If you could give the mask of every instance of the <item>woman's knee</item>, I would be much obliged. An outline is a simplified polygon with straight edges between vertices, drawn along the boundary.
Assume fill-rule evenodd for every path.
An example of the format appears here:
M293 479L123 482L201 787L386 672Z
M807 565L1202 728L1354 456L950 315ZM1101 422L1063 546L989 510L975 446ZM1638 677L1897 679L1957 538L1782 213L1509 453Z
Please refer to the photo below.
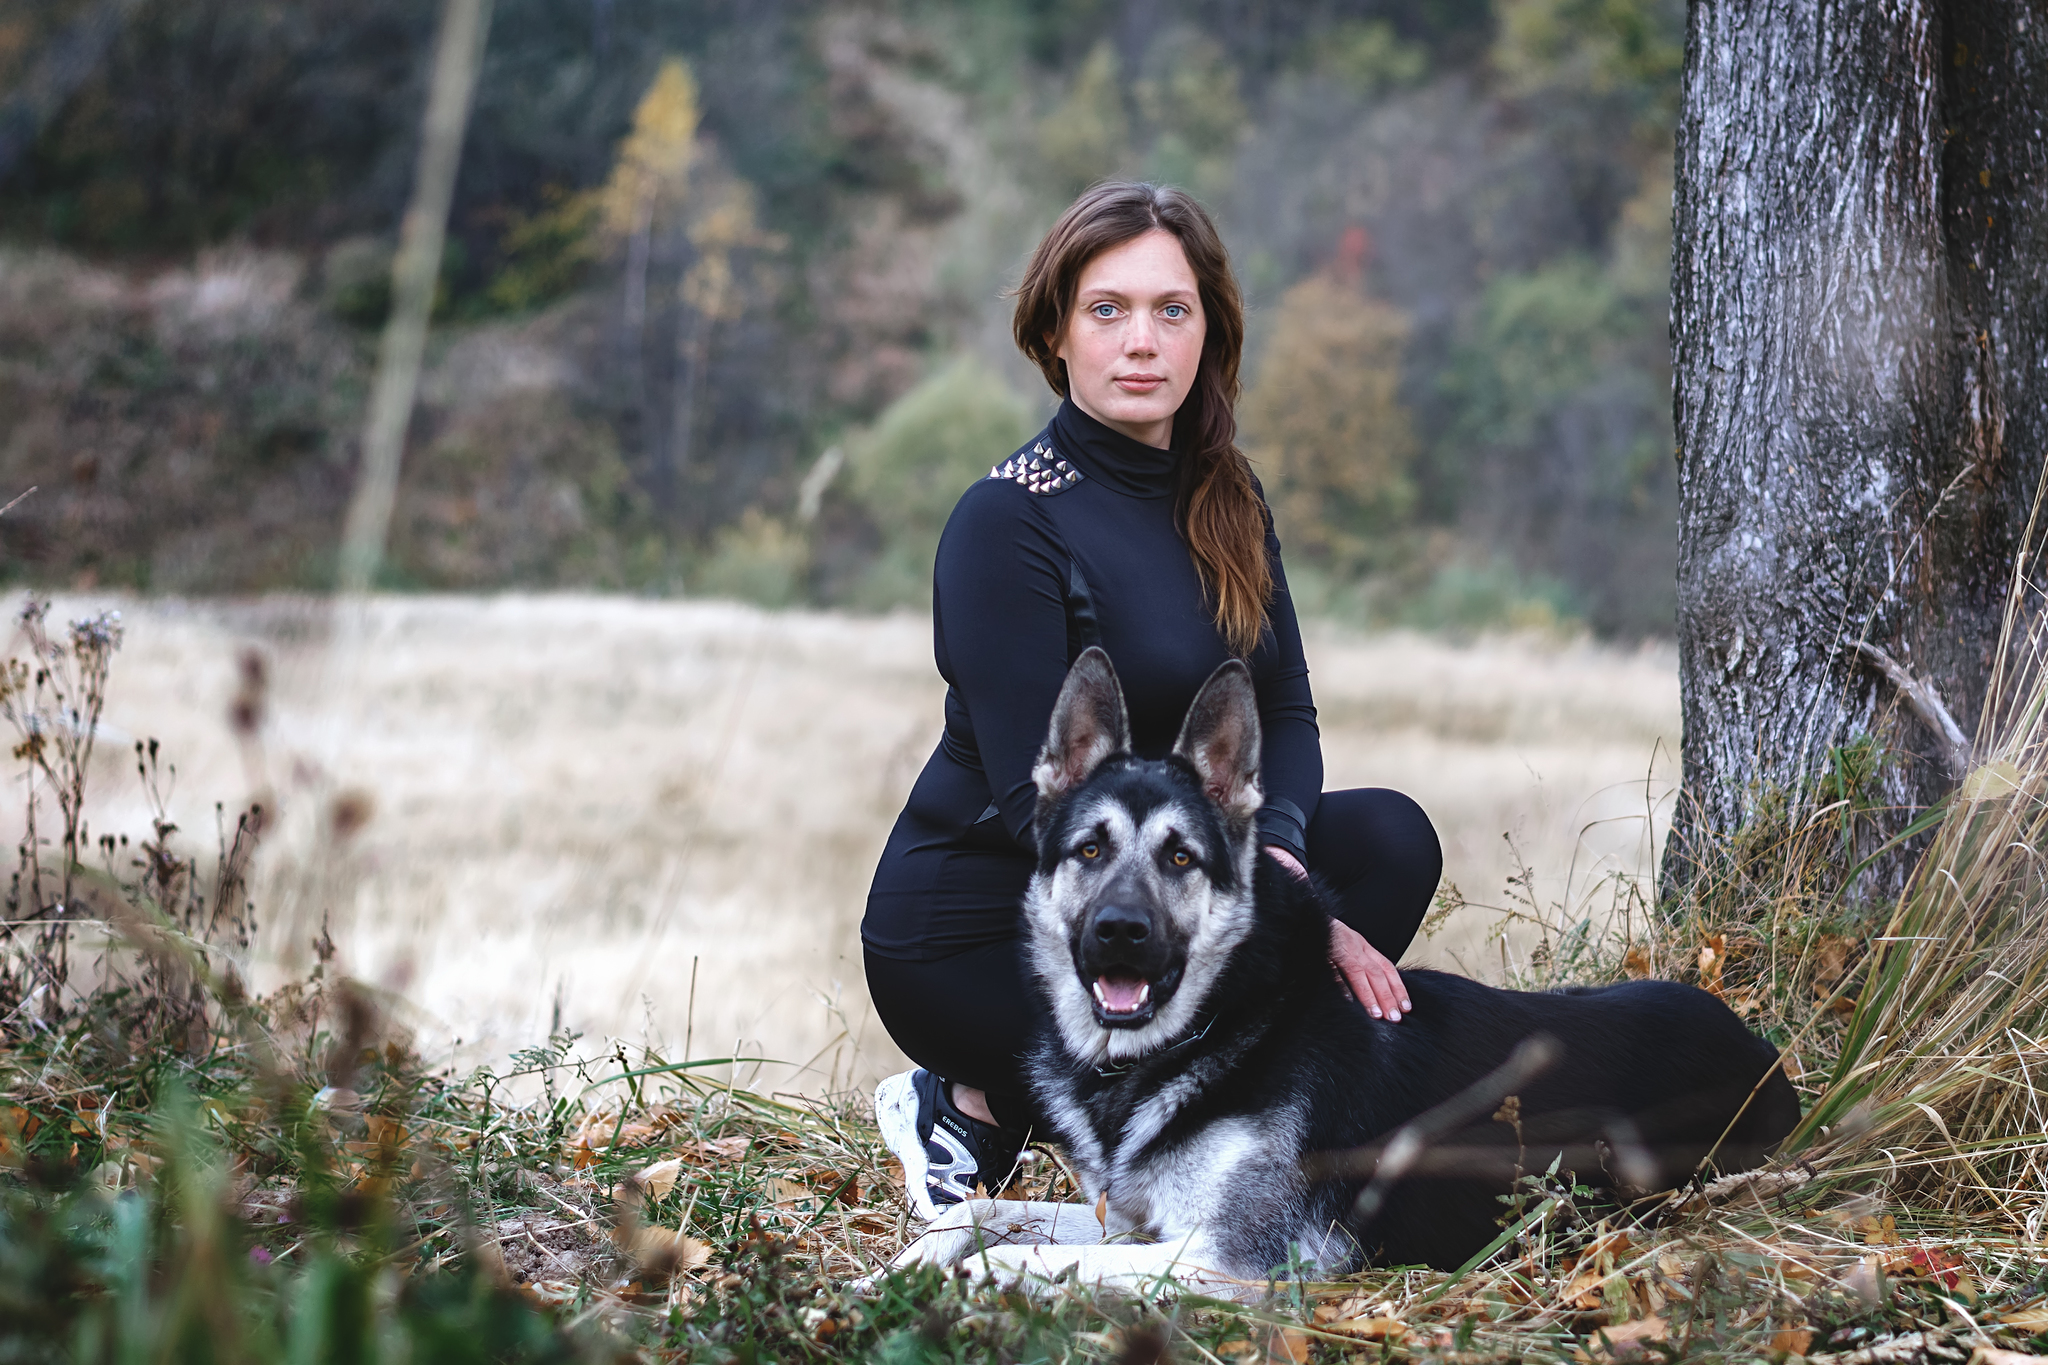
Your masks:
M1323 793L1307 833L1311 867L1340 890L1370 875L1420 892L1425 899L1433 893L1442 871L1442 849L1434 826L1421 806L1405 793L1385 788L1361 788Z
M1029 1123L1022 1058L1034 1029L1038 1006L1022 970L1020 943L1008 940L973 948L936 960L904 961L882 957L864 947L864 959L871 1000L890 1037L910 1060L949 1080L984 1091L999 1120L1010 1127Z

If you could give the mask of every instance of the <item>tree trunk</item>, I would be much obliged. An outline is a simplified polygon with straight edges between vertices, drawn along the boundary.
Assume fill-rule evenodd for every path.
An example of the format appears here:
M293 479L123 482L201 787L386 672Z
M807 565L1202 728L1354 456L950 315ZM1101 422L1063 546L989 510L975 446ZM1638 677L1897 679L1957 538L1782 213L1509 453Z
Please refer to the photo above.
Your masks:
M1895 829L1949 788L1969 761L2016 559L2023 544L2048 437L2048 23L2027 0L1845 0L1697 0L1691 5L1676 172L1672 329L1680 491L1679 618L1685 792L1666 862L1665 891L1677 891L1713 840L1750 824L1763 802L1810 793L1832 750L1868 735L1888 752L1869 792Z

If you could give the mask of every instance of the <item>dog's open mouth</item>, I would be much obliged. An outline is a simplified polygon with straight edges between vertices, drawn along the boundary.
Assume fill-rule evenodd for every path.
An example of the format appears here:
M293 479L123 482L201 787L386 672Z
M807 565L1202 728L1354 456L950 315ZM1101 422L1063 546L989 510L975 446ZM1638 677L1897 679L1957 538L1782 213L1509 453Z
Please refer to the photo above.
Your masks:
M1151 1003L1151 983L1140 976L1126 971L1113 971L1097 977L1093 987L1093 995L1099 1009L1108 1016L1134 1016L1148 1010Z
M1152 1021L1157 1003L1171 990L1166 982L1156 983L1127 966L1114 966L1102 971L1090 984L1096 1018L1099 1024L1112 1028L1140 1026Z

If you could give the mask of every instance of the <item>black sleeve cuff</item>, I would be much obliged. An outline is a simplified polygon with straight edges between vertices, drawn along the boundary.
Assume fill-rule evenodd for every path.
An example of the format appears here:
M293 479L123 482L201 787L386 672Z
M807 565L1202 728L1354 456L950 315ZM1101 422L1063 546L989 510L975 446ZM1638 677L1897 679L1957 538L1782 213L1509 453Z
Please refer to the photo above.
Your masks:
M1257 815L1256 822L1262 845L1274 845L1285 849L1306 867L1307 857L1305 842L1305 817L1300 808L1284 798L1274 797L1268 799Z

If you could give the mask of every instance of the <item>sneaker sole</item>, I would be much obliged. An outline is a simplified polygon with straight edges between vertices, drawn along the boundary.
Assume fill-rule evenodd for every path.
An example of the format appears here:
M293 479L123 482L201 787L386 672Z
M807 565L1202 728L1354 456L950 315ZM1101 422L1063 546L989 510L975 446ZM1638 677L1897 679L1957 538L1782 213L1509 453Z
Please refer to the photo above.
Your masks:
M914 1086L914 1072L903 1072L885 1078L878 1084L874 1099L878 1125L884 1143L903 1166L906 1195L913 1212L922 1220L931 1221L939 1217L939 1210L933 1205L928 1192L929 1162L917 1131L918 1099Z

